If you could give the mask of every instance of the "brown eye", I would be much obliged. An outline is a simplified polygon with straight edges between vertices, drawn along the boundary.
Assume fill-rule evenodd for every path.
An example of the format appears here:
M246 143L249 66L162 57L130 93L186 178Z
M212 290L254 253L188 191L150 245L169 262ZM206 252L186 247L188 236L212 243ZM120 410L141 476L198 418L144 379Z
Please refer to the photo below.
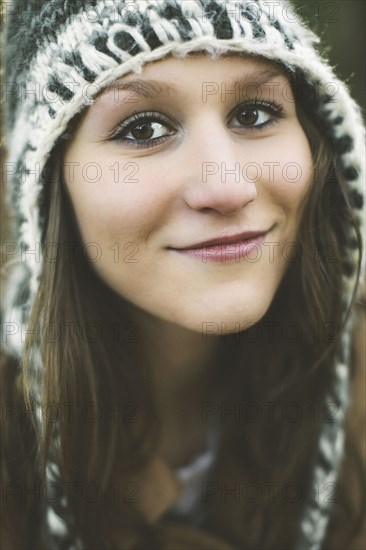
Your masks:
M246 109L242 110L238 113L237 118L238 122L243 125L248 126L254 125L258 120L259 117L258 112L256 109Z
M174 132L169 123L158 114L152 113L148 114L139 114L135 115L123 123L112 137L112 139L134 146L151 146L160 142L174 134Z
M149 139L153 136L154 132L154 128L153 128L151 123L150 122L146 122L146 123L139 124L135 126L131 130L131 135L136 139L141 140L145 139Z
M244 104L239 105L232 113L231 119L232 121L231 127L245 129L248 131L264 129L277 122L282 118L284 118L284 110L282 105L268 101L250 101Z

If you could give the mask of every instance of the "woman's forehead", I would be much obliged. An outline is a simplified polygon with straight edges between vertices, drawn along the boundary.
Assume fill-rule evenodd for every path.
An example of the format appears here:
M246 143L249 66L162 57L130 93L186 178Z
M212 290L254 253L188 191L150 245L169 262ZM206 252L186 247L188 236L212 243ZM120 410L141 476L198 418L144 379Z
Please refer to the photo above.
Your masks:
M115 97L116 92L128 92L137 96L150 98L168 96L170 92L192 84L190 77L190 72L195 83L200 85L205 82L218 85L224 83L228 87L233 86L249 87L255 85L259 87L276 78L282 84L288 83L287 75L284 67L280 64L268 61L258 57L230 53L214 59L203 52L194 52L183 58L177 58L170 56L162 60L151 62L144 66L140 74L130 73L117 79L101 91L98 97L105 97L112 93Z

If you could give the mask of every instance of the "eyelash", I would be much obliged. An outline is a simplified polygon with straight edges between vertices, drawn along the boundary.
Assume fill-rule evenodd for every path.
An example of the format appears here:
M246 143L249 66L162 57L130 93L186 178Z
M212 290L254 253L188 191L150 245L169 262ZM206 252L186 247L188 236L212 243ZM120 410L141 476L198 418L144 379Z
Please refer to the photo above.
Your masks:
M132 140L129 138L123 138L122 134L133 129L138 123L151 122L157 122L168 127L168 128L172 129L167 119L157 112L149 112L143 113L135 112L125 121L117 127L111 138L112 141L117 141L122 142L126 147L145 148L152 147L165 140L170 136L167 135L156 138L145 140L140 140L136 139Z
M157 122L165 126L170 130L174 130L169 122L164 116L157 112L134 112L129 118L118 126L110 138L111 141L117 141L123 143L124 146L134 148L147 148L156 146L169 138L171 134L166 135L155 138L141 139L134 139L123 137L123 134L130 131L138 124L149 122ZM263 131L270 126L276 123L285 116L283 106L273 101L252 100L245 103L240 104L230 113L230 118L240 113L240 110L262 110L274 117L269 120L256 126L249 127L241 126L233 126L236 128L244 128L251 132Z

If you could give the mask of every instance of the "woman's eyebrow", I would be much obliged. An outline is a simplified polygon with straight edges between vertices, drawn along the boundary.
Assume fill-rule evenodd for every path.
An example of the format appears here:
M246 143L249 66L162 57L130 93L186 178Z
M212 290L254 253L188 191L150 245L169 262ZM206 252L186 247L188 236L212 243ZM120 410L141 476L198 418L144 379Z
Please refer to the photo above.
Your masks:
M125 81L121 80L117 80L112 83L101 92L106 95L110 92L115 92L126 91L147 98L154 98L169 95L174 88L172 84L161 82L163 81L136 79L138 80L129 80Z
M118 80L114 81L102 91L102 95L108 95L111 91L115 94L120 91L133 93L139 96L147 98L157 98L166 97L173 93L174 94L177 90L173 83L169 83L161 81L144 79L126 80ZM237 86L244 89L252 85L260 86L265 84L276 77L285 75L281 71L276 68L261 70L255 70L242 76L234 78L227 82L220 82L212 81L202 82L202 84L214 84L223 86L227 89Z
M269 68L271 69L259 70L255 70L242 76L237 77L232 79L225 84L227 88L238 86L244 89L248 87L253 85L257 86L261 86L267 83L277 77L285 77L284 73L277 68Z

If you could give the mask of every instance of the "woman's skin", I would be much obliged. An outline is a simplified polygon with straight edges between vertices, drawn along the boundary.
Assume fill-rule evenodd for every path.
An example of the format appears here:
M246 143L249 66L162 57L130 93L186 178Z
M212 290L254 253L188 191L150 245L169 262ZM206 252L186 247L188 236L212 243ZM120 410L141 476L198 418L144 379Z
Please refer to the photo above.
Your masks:
M65 181L84 243L98 243L99 258L91 264L101 278L116 292L132 304L139 327L139 346L149 358L158 380L158 402L163 414L164 434L161 452L174 466L184 462L201 447L206 425L198 421L202 401L210 397L213 365L221 344L219 335L240 330L259 321L268 309L290 261L294 259L296 238L305 198L313 181L312 159L309 144L297 117L294 99L288 80L276 65L248 57L229 56L216 60L199 53L183 59L169 58L148 64L141 74L130 73L98 96L85 113L73 137L65 149L64 164ZM245 256L246 245L204 247L194 256L175 249L224 236L234 235L247 230L267 231L262 242ZM126 126L133 115L147 112L162 116L164 120L135 120ZM92 261L96 254L96 246L88 249Z

